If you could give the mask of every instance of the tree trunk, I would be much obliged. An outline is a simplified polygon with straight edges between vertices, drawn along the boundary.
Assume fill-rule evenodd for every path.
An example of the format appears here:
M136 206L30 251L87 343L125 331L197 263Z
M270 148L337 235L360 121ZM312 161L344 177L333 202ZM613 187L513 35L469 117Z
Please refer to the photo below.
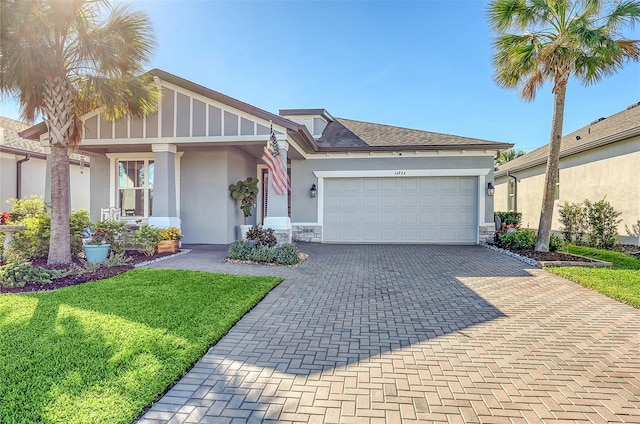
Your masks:
M567 78L562 78L559 82L557 76L557 81L554 88L554 105L553 116L549 146L549 154L547 163L542 205L535 250L541 252L548 252L551 232L554 204L556 189L556 183L559 173L559 160L563 127L564 110L567 84Z
M44 107L51 151L51 229L48 260L47 264L70 264L72 260L71 256L70 227L69 219L70 213L70 180L68 147L69 143L69 129L73 121L72 110L72 90L66 78L55 77L47 82L44 92Z
M69 170L69 157L67 147L63 146L59 144L51 145L51 156L52 160L51 169L51 229L48 260L47 264L67 264L71 263L71 250L69 216L70 216L70 196L69 183L70 179Z

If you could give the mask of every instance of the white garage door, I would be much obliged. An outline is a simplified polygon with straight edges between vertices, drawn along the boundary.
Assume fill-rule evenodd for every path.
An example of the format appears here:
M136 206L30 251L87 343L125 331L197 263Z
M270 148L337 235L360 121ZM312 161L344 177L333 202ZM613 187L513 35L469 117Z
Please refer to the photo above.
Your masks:
M324 195L323 238L325 242L358 242L373 243L377 242L416 243L442 243L471 244L476 243L478 229L477 224L478 209L477 194L477 177L398 177L394 178L325 178L324 183Z

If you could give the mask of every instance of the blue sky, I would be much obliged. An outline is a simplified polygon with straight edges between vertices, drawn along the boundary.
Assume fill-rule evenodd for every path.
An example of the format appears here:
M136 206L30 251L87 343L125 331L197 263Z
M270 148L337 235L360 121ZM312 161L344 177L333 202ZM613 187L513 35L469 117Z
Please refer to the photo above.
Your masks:
M552 108L551 86L545 86L533 102L523 102L515 91L501 89L492 80L492 35L484 17L488 1L477 0L367 1L132 1L136 8L148 11L156 32L157 48L149 68L159 68L274 113L286 108L326 108L332 116L514 143L517 148L530 151L548 142ZM567 96L564 133L568 133L600 117L613 114L640 100L640 64L634 63L595 86L585 87L574 81L570 83ZM0 114L17 118L16 106L5 100L0 106ZM639 40L640 26L626 34Z

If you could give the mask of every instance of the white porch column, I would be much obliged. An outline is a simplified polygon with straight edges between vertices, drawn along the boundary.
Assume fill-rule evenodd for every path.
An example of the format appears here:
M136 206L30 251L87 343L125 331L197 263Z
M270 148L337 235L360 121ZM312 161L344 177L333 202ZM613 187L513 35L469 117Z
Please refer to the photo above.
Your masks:
M269 171L267 201L267 211L263 226L265 228L272 228L276 234L279 244L290 243L292 238L292 231L291 222L288 213L288 193L284 193L280 195L276 194L273 185L273 179L271 175L271 171ZM289 146L287 140L278 140L278 148L285 164L287 161L287 154Z
M175 156L177 151L176 144L152 144L152 150L154 153L154 175L153 198L153 210L149 220L149 225L161 228L174 227L180 228L180 219L177 215L177 209Z

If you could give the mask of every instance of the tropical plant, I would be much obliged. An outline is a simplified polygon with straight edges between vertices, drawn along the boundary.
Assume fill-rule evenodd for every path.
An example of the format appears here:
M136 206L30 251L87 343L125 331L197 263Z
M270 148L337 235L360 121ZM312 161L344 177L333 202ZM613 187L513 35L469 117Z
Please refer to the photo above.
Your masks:
M240 201L240 208L243 212L245 225L246 223L246 218L250 217L253 205L254 205L258 194L258 179L253 177L248 177L246 180L238 182L229 186L229 190L233 199Z
M626 26L632 26L640 20L640 1L632 0L611 1L605 0L492 0L488 8L489 23L498 36L494 43L495 53L493 61L495 69L495 81L502 87L519 89L521 97L527 101L533 100L538 90L547 82L551 82L554 102L549 148L540 219L535 247L536 251L548 251L559 162L566 92L569 79L572 75L585 85L592 84L620 69L627 60L640 60L640 40L632 40L622 37L621 30Z
M512 149L514 148L503 151L499 154L495 161L495 165L500 165L506 163L524 155L526 153L522 150L518 149Z
M151 88L149 76L140 77L144 66L150 57L154 41L150 22L143 12L133 11L126 5L112 7L107 0L1 0L0 5L2 20L0 27L0 93L10 95L19 101L23 120L31 121L41 115L47 127L51 154L51 234L48 264L71 264L69 220L69 155L81 142L83 123L79 117L102 106L106 118L117 119L127 114L138 117L156 109L158 92Z
M146 256L151 256L155 253L157 244L163 240L160 229L152 226L145 225L140 227L135 234L135 242L141 246L141 250Z

